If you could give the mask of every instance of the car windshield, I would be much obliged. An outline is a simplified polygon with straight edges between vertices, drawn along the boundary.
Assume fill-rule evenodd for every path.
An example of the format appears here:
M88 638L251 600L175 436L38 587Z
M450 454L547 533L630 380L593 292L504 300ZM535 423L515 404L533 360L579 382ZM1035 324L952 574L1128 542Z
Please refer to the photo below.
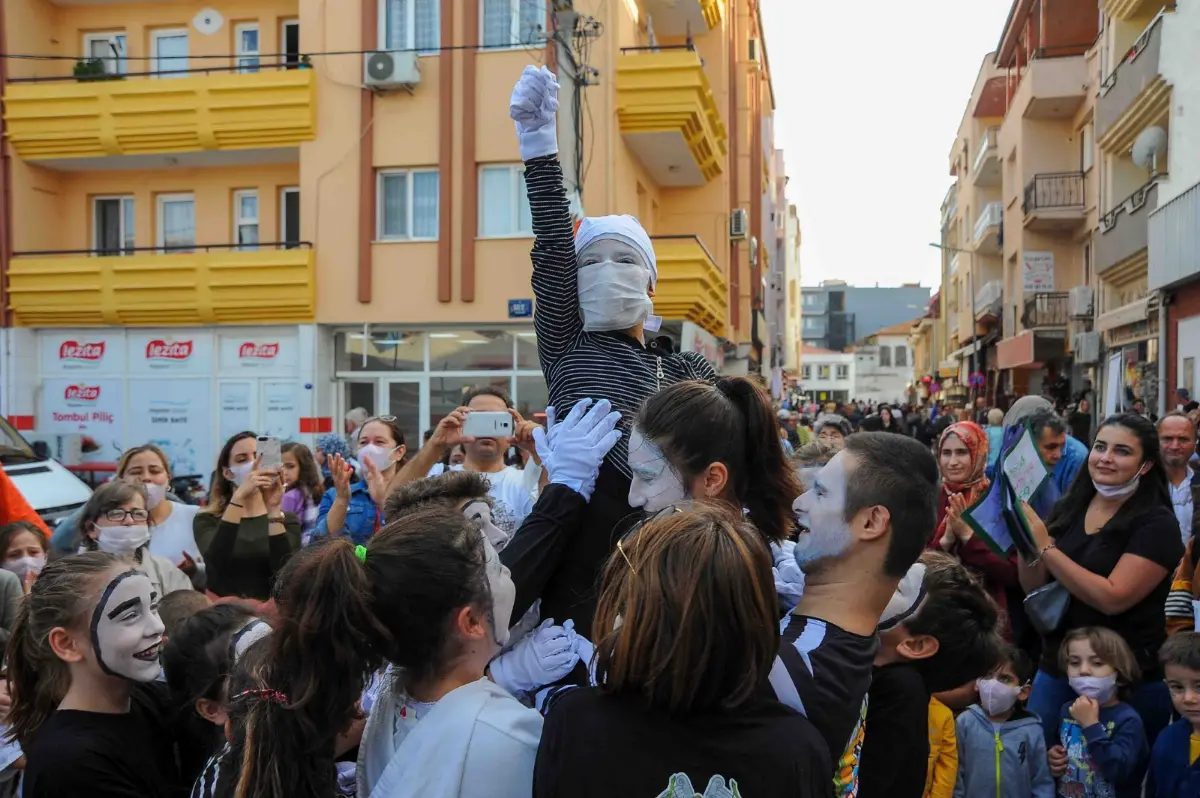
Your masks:
M36 460L41 459L23 438L9 423L6 419L0 416L0 462Z

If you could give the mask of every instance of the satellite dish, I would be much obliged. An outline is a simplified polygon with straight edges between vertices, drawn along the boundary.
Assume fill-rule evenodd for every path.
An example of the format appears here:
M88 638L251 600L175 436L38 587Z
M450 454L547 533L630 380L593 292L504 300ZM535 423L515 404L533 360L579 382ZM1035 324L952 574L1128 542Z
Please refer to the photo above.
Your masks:
M215 9L207 8L197 13L192 22L193 27L200 33L206 35L210 35L214 34L220 30L224 23L224 19L221 13Z
M389 52L377 52L370 55L367 64L367 70L369 75L373 78L379 81L385 81L394 73L395 69L394 58Z
M1153 174L1157 174L1157 159L1166 149L1168 138L1166 131L1162 128L1157 126L1153 126L1144 130L1136 139L1131 152L1134 163L1140 167L1148 170Z

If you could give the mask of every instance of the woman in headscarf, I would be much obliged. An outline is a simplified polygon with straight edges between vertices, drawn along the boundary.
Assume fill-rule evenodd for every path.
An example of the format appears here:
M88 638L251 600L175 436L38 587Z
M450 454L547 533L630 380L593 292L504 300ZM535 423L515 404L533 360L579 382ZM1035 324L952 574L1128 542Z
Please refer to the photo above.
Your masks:
M982 579L985 588L1002 610L1007 608L1007 590L1018 584L1016 552L1006 557L997 556L979 537L961 515L987 493L991 483L985 475L989 450L987 433L974 422L965 421L952 424L944 430L939 439L937 451L942 484L938 510L938 522L928 548L938 549L953 555Z

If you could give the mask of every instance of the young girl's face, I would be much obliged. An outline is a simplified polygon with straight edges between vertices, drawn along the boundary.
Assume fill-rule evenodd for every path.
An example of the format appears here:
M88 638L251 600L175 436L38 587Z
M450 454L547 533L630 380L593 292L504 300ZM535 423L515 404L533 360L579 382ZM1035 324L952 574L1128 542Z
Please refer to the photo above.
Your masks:
M12 536L6 549L3 553L3 562L9 562L28 557L37 557L44 556L46 551L44 543L41 537L29 531L22 531Z
M300 475L300 465L293 450L282 454L282 460L281 473L283 478L284 484L290 486L298 483Z
M145 683L154 681L160 673L159 655L164 627L157 613L158 598L147 575L120 565L95 582L95 592L81 631L68 632L74 640L72 661L94 663L104 675Z
M1090 643L1087 639L1071 640L1068 646L1067 673L1068 678L1087 677L1105 678L1114 674L1115 670L1112 666L1102 661L1094 652Z
M126 480L135 483L146 483L164 485L169 481L169 473L164 463L153 451L144 451L130 458L127 464L123 475Z

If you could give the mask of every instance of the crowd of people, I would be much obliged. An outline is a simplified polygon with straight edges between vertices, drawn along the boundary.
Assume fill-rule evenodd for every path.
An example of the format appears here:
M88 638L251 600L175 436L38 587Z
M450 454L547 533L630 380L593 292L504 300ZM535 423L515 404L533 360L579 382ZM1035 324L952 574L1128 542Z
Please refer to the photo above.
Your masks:
M224 442L203 508L175 501L168 458L151 444L126 451L113 479L52 533L26 513L0 529L0 601L6 596L3 788L30 798L334 798L538 798L624 795L669 798L1003 796L1195 798L1200 795L1200 647L1193 601L1200 601L1195 420L1179 411L1155 421L1130 413L1104 419L1080 441L1049 402L1030 396L982 419L885 406L826 408L806 419L774 404L754 378L717 376L704 359L652 334L656 266L650 238L632 217L591 217L574 230L556 149L557 83L546 69L527 68L512 97L536 238L532 254L539 352L551 398L544 427L522 417L494 387L471 390L417 448L393 417L356 413L342 435L283 445L280 465L266 464L250 430ZM990 491L1006 428L1027 428L1053 478L1020 510L1036 552L1005 551L967 512ZM467 435L471 413L510 413L512 435Z

